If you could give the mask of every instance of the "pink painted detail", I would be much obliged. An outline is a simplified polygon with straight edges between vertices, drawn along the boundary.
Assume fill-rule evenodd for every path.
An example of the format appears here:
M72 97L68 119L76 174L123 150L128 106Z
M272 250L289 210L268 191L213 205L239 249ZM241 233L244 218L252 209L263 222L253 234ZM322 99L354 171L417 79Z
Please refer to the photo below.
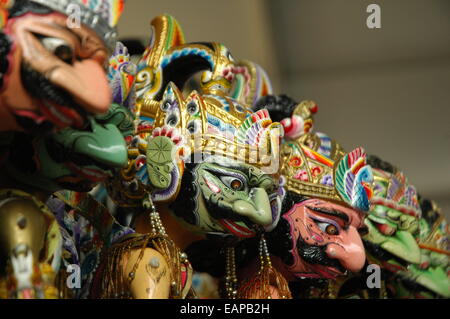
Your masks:
M285 135L287 138L292 139L298 138L301 134L304 134L304 121L301 117L297 115L293 115L292 117L283 119L280 124L282 124L284 129Z
M212 192L216 193L216 194L221 192L220 188L212 182L207 179L208 178L203 178L205 182Z
M25 299L33 299L33 297L32 290L28 288L23 290L22 291L24 300Z
M297 172L294 177L295 178L302 181L308 181L308 175L306 171L304 170L301 170L297 171Z
M222 219L218 221L222 226L226 228L229 232L233 234L237 237L244 238L250 238L255 236L256 232L253 231L246 227L241 226L234 222L230 220Z
M319 175L323 172L323 169L321 167L317 166L313 168L312 169L312 175L315 177Z
M186 286L187 278L188 277L187 274L187 269L186 265L182 264L184 265L181 265L181 283L182 287L185 287Z
M318 234L314 232L312 232L311 237L314 240L321 243L322 242L324 241L323 237Z

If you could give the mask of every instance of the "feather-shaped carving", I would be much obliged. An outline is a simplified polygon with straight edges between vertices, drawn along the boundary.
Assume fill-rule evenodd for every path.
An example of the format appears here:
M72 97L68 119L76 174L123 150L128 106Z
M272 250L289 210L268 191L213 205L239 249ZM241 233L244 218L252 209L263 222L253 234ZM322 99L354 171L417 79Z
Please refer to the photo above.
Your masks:
M352 206L363 211L368 211L370 206L370 198L372 194L373 173L370 166L366 165L366 154L362 148L357 148L343 157L339 163L335 175L335 185L338 192L342 199Z
M134 103L135 95L133 87L136 73L136 67L130 60L130 56L126 47L121 42L117 42L116 47L109 61L108 76L109 83L112 90L113 103L116 103L130 108Z
M266 109L261 109L250 116L246 118L246 119L238 129L236 137L238 142L243 144L258 145L260 140L261 135L264 133L266 127L268 127L272 122L268 112Z

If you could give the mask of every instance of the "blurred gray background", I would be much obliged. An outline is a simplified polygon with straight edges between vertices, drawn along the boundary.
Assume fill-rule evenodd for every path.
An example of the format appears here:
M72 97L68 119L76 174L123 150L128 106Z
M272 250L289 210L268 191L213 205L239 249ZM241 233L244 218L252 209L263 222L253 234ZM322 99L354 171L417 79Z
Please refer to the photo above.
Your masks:
M173 15L182 26L187 41L220 41L230 49L235 57L253 60L265 68L271 78L276 94L286 93L297 100L312 99L320 106L316 119L316 130L325 132L335 138L348 150L360 146L401 168L422 195L436 200L450 218L450 0L226 0L127 0L123 17L119 25L119 33L122 38L139 38L146 44L150 35L150 21L154 16L166 13ZM381 29L367 29L367 5L375 3L381 6Z

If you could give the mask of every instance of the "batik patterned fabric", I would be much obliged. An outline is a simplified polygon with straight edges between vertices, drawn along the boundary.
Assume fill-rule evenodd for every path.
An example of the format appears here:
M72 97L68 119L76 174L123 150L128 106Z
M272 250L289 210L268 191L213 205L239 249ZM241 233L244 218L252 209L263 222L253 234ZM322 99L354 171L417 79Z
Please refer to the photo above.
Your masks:
M107 249L113 244L119 241L125 236L134 232L131 228L125 227L116 222L105 207L93 199L88 195L72 192L59 192L56 197L53 197L48 200L47 205L53 212L59 224L63 239L63 263L62 267L66 267L70 265L76 265L80 267L81 279L81 284L79 288L75 287L72 290L73 298L80 299L89 298L91 287L96 271L100 264L102 251Z

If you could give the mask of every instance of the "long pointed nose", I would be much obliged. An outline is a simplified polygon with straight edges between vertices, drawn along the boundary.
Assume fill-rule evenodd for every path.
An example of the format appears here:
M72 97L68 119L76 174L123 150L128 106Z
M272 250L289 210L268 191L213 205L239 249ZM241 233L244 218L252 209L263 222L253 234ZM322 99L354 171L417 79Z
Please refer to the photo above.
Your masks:
M112 100L112 95L105 72L99 63L92 60L84 60L82 61L76 62L71 66L56 68L50 75L50 81L64 89L72 95L77 103L85 109L88 113L95 114L101 114L107 112Z
M350 226L348 230L347 234L342 243L330 243L327 248L326 252L329 257L338 260L345 269L352 272L357 272L361 270L364 266L366 257L364 248L363 243L359 234L354 227Z
M251 221L258 225L265 226L269 226L272 222L272 211L268 195L266 191L262 188L253 188L250 193L249 200L238 200L233 203L233 209L236 213L246 217Z

